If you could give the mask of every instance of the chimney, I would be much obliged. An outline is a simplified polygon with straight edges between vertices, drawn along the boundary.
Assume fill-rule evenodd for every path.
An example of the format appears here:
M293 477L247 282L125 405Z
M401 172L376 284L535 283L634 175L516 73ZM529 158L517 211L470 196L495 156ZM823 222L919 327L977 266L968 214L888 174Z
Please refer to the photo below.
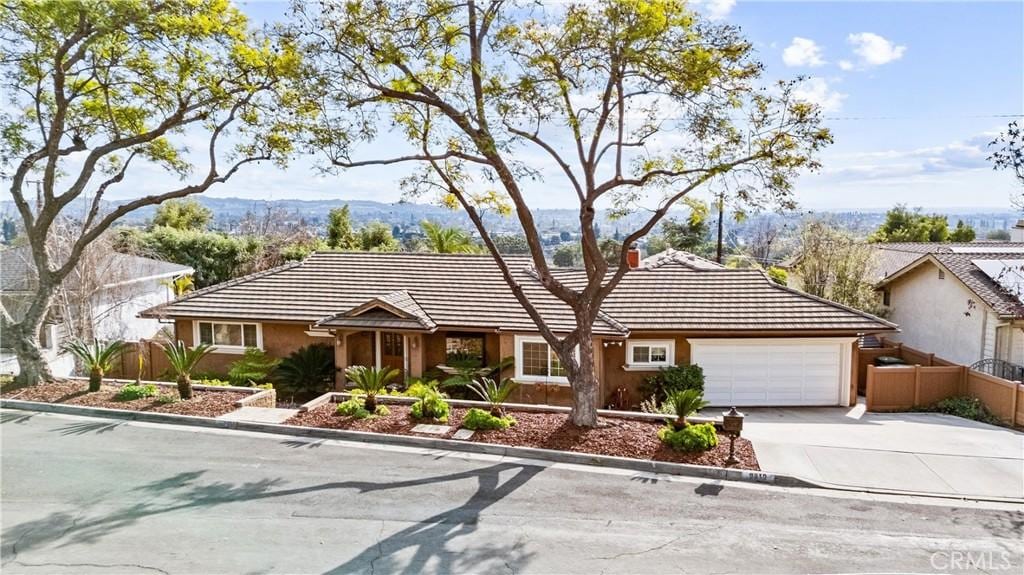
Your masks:
M640 265L640 252L635 243L629 247L629 249L627 252L627 262L630 269L637 269Z
M1014 227L1010 229L1010 240L1013 242L1024 242L1024 220L1018 220Z

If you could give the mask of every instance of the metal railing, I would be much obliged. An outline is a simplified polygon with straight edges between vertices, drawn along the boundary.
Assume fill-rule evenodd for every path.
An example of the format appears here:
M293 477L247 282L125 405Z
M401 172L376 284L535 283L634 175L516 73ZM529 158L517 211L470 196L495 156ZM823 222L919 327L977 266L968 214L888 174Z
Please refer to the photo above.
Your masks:
M994 358L990 358L976 362L970 366L971 369L1008 380L1020 382L1024 381L1024 366Z

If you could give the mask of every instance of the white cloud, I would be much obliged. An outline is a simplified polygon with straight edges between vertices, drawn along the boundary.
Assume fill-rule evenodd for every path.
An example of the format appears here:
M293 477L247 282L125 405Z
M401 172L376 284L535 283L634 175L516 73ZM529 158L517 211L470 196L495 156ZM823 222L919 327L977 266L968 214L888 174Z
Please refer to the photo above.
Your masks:
M809 67L818 67L826 63L822 56L822 50L813 40L800 37L794 37L790 45L784 49L782 55L783 61L787 66L794 67L804 66Z
M847 40L853 47L853 51L858 57L858 64L862 67L870 67L883 65L901 58L906 50L906 46L899 45L877 34L869 32L863 32L849 35Z
M701 7L702 11L712 20L720 20L726 18L736 4L736 0L699 0L693 3Z
M809 78L794 89L793 94L796 99L818 105L825 112L834 112L841 108L843 100L847 97L846 94L841 93L831 87L828 81L823 78Z
M855 65L851 61L847 60L841 60L837 63L841 69L845 71L849 71L853 69Z

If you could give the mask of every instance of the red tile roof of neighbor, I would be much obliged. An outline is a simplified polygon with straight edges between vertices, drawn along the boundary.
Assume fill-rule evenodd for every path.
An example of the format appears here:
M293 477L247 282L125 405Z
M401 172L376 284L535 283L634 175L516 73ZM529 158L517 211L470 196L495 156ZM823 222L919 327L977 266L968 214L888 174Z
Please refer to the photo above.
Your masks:
M200 290L170 303L148 310L145 315L174 318L214 318L307 323L369 330L377 322L397 322L391 329L451 329L535 332L537 328L512 293L491 255L406 253L317 252L305 260ZM775 284L760 271L729 269L683 252L671 252L646 259L638 269L630 270L602 306L602 315L593 328L596 335L622 337L636 330L861 333L893 330L896 326L882 319ZM565 333L576 325L570 308L548 292L536 278L529 256L504 257L524 291L554 331ZM586 282L585 270L555 269L556 277L571 287Z

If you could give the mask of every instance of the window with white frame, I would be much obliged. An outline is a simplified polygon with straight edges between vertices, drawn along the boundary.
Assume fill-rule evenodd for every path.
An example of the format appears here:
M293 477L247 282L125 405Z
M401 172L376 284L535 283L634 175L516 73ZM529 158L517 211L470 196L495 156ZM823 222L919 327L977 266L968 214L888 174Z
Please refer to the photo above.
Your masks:
M250 347L262 349L262 335L259 323L252 323L221 321L201 321L196 323L196 342L228 350L234 349L241 350Z
M674 365L674 340L633 340L627 341L626 362L628 367L662 367Z
M566 372L557 355L542 337L534 337L516 336L516 355L515 360L517 380L529 382L568 383Z

